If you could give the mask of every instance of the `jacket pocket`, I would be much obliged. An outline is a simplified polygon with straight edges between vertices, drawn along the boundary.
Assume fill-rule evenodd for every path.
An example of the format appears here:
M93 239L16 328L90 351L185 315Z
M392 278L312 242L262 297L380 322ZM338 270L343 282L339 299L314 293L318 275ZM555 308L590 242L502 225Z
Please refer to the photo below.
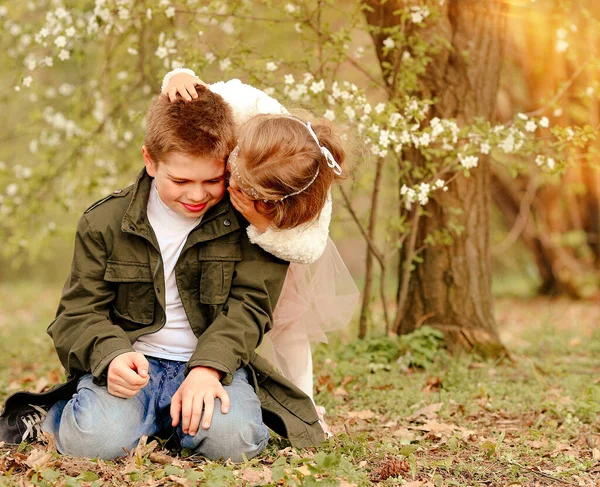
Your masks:
M242 255L239 246L235 244L215 244L202 246L198 257L200 261L200 303L210 305L217 305L224 304L228 298L235 269L236 262L242 261Z
M154 287L151 270L149 264L141 263L112 261L108 260L106 266L104 280L117 284L116 298L114 304L114 311L117 317L145 325L152 323L154 319L154 308L155 296Z

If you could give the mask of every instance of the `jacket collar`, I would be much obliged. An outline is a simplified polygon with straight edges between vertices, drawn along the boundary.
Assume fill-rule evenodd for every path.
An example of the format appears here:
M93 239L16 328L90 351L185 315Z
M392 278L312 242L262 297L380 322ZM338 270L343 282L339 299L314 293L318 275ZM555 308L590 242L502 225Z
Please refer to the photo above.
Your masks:
M123 217L121 228L123 232L140 236L152 242L158 250L159 246L147 216L147 206L151 188L152 179L144 167L138 175L134 185L132 199ZM228 192L224 197L214 206L207 211L198 227L192 231L184 248L185 249L199 242L210 240L240 229L240 224L229 199Z

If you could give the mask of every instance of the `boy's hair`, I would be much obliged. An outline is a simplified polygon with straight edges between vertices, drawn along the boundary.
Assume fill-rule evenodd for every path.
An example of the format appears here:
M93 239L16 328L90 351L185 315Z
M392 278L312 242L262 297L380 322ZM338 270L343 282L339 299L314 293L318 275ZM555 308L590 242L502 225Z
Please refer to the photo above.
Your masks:
M274 226L280 229L292 228L317 218L326 203L328 193L333 183L346 175L337 175L328 165L325 157L304 122L308 117L302 112L301 118L282 115L257 115L241 126L239 140L239 156L237 160L235 177L239 178L242 186L253 188L257 210L271 220ZM336 134L331 123L323 118L310 123L321 145L329 150L338 164L343 168L345 153L340 137Z
M174 152L195 156L204 156L225 160L235 145L236 133L236 128L231 108L222 98L205 87L200 85L195 85L199 97L188 102L178 95L178 99L172 103L165 95L155 96L147 112L146 123L145 145L152 159L156 163L162 161L167 154Z

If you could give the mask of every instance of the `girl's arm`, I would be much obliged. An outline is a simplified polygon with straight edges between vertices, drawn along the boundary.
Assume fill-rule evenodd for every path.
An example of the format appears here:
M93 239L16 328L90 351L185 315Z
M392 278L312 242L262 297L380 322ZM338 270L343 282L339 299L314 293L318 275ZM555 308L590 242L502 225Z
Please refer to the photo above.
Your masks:
M206 86L213 92L220 95L232 107L236 123L240 125L253 116L259 114L288 114L287 110L276 100L260 90L244 83L237 79L233 79L226 82L222 81L208 85L198 78L193 71L186 68L177 68L166 74L162 82L161 93L167 94L170 100L174 101L178 93L185 99L190 100L198 96L193 85L200 84Z

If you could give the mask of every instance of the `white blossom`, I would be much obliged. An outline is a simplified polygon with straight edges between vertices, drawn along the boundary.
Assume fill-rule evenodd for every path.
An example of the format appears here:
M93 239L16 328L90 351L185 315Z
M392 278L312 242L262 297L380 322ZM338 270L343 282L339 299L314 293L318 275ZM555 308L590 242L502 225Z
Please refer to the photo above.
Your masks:
M478 156L465 156L459 153L458 156L459 161L462 166L466 169L470 169L474 168L478 166L478 160L479 160Z
M389 37L383 41L383 45L387 48L389 49L393 49L395 46L395 40Z
M168 55L168 49L164 46L159 46L156 50L155 54L159 59L163 59L167 57Z
M231 61L229 58L225 58L219 62L219 67L221 71L227 71L231 66Z
M357 58L361 58L364 54L365 50L364 46L358 46L354 54L355 57Z
M489 153L491 150L491 145L486 141L485 141L481 143L480 148L480 152L483 154L489 154Z
M573 130L569 127L567 127L567 129L565 131L567 135L567 140L572 140L572 139L575 134Z
M399 121L403 118L401 114L396 112L395 112L390 115L389 122L390 127L394 128L395 127L396 127Z
M67 41L65 36L60 36L56 38L54 42L57 47L62 48L66 46L67 42Z
M329 109L327 109L324 114L323 117L329 120L334 121L335 119L335 114L333 110Z
M535 121L533 120L528 120L526 124L525 125L525 130L529 132L535 132L537 128L537 125Z
M345 115L346 115L349 120L354 120L356 113L354 109L350 106L346 106L344 110Z
M430 10L426 7L412 6L410 10L411 10L410 16L412 22L416 24L420 24L426 18L430 15Z
M31 140L29 144L29 149L30 153L34 154L38 152L38 147L39 145L38 140L34 140L36 139L32 140Z
M278 65L274 62L272 61L270 61L266 63L266 70L272 72L276 71L278 69Z
M296 32L299 33L303 32L302 31L301 25L298 21L298 23L296 23L294 27Z
M67 83L63 83L59 86L58 91L62 96L69 96L73 94L75 90L75 86L71 84Z
M287 3L289 4L286 4L285 9L287 12L292 14L296 12L298 8L297 6L291 3Z
M549 119L545 116L540 119L539 124L541 127L546 128L549 126Z
M526 114L522 113L518 113L517 116L519 118L524 121L527 121L529 118Z
M380 102L374 107L374 111L378 114L380 114L385 110L386 106L385 104Z
M444 188L445 186L445 181L441 179L437 179L434 184L436 188Z
M547 166L550 170L553 170L555 167L555 162L554 158L548 157L546 162Z
M293 74L288 74L284 75L284 82L286 85L290 85L295 83L295 80Z
M227 20L220 25L220 27L223 32L228 35L232 35L235 31L235 29L232 18L228 18Z
M70 57L70 52L67 50L63 49L59 52L58 56L59 60L64 61L68 60Z
M406 210L410 210L413 204L417 197L417 194L415 190L411 188L407 188L405 192L405 206Z
M8 12L8 10L6 6L0 6L0 18L6 16Z
M325 90L325 84L324 80L319 80L321 81L316 81L311 84L310 89L313 93L317 94Z
M499 145L500 148L506 153L510 153L514 152L515 148L515 140L514 136L511 132Z
M133 56L137 56L139 54L138 50L132 47L128 47L130 48L127 48L127 53Z
M431 137L429 133L425 132L419 138L419 145L425 147L429 146L429 145L431 141Z
M553 112L553 116L558 117L560 117L563 113L563 111L561 107L557 107Z
M561 27L556 30L556 34L559 40L560 39L565 39L567 36L567 31L565 28Z
M390 140L389 136L389 132L386 130L381 130L380 134L379 135L379 145L382 147L387 147L389 144L389 140Z
M18 187L16 183L10 183L6 188L5 192L7 196L12 196L16 195L18 191Z
M545 161L545 157L541 155L537 155L535 159L535 162L537 166L541 166L544 165Z
M209 52L206 53L204 57L208 64L212 64L216 59L216 57L214 53L209 51Z
M165 10L165 16L168 18L172 18L175 16L176 10L174 6L170 6L166 9Z
M557 53L561 53L565 52L568 48L569 47L569 43L566 40L560 39L556 42L555 49Z
M31 71L35 69L37 65L37 62L34 56L30 53L25 59L24 61L24 65Z
M71 26L66 29L65 34L68 37L74 37L76 33L76 29L72 26Z

